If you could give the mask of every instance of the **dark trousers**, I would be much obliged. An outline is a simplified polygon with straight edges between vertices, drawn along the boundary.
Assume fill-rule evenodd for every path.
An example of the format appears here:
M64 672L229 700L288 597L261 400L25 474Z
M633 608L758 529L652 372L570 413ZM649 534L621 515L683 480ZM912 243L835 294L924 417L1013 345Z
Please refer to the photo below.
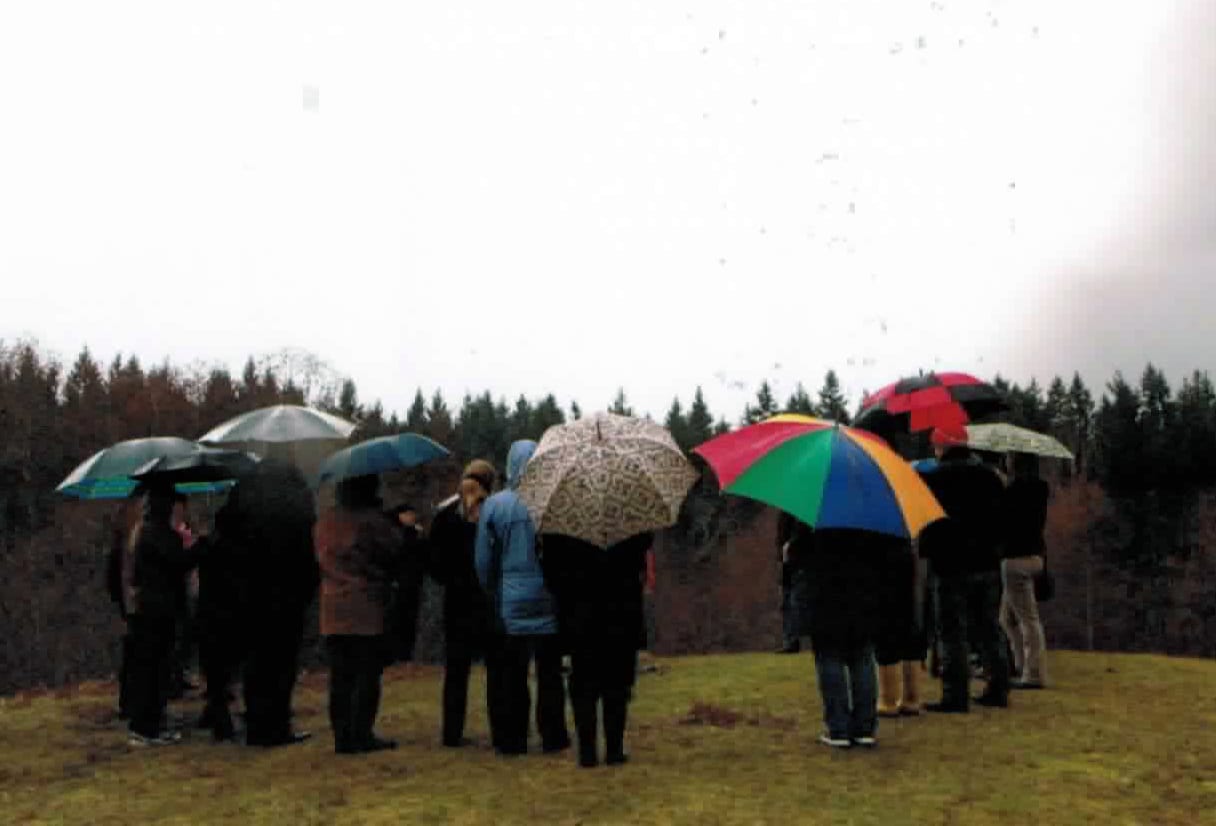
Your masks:
M203 717L205 724L213 729L214 736L218 739L225 739L233 734L233 725L229 709L230 687L237 675L242 658L241 634L243 630L234 624L222 621L205 621L200 623L198 643L200 669L205 681L205 706Z
M990 677L987 694L1000 700L1008 696L1010 678L1007 654L999 622L1001 586L999 573L994 571L937 577L936 590L937 615L942 647L943 704L965 708L969 707L969 687L971 675L969 653L972 649L977 651Z
M609 760L620 759L624 754L623 746L628 704L636 678L637 656L635 645L609 642L596 646L576 646L572 656L572 669L569 681L571 701L573 707L580 762L588 766L597 762L597 730L601 708L606 752Z
M173 618L149 618L133 615L128 618L128 638L126 686L127 705L130 716L130 730L146 737L158 737L169 694L175 637L175 622Z
M467 694L472 665L477 653L477 646L470 638L450 633L446 640L445 657L445 669L442 693L443 716L442 729L442 742L447 745L459 745L463 739L467 712Z
M805 602L805 573L800 566L789 563L782 563L782 611L783 647L790 649L800 649L800 639L803 634L804 624L802 614L802 607Z
M491 735L495 748L502 753L521 754L527 751L531 698L528 683L529 664L535 658L537 681L536 721L544 751L555 751L567 747L570 742L565 720L565 690L561 670L561 646L557 635L537 636L504 636L497 640L490 661L488 683Z
M274 745L285 741L291 737L291 697L297 678L299 649L303 632L303 612L290 615L274 615L251 618L248 656L244 670L244 697L246 709L247 742L251 745Z
M381 678L387 653L384 635L335 635L326 638L330 669L329 688L329 716L334 735L335 752L348 753L365 750L374 740L373 731L381 696Z
M132 657L131 652L131 632L129 626L121 638L120 661L118 676L118 687L119 691L118 706L120 719L130 717L129 693L128 689L129 675L129 665Z

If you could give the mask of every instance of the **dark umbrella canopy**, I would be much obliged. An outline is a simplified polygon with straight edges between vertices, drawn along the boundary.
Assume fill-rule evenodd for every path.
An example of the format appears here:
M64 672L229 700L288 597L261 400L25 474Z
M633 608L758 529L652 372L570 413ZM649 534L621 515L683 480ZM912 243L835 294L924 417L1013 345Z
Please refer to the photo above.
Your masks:
M163 457L149 461L131 474L131 478L147 484L177 484L231 480L252 473L256 468L259 460L256 455L243 451L202 448L189 454L171 457Z
M322 465L317 482L333 481L362 476L374 475L390 471L412 467L449 455L449 451L438 443L424 436L411 433L404 433L375 438L340 450L328 457Z
M948 373L933 373L902 379L871 394L863 402L862 407L853 425L883 435L920 432L940 427L956 427L1007 409L1008 405L1001 393L992 386L969 374L952 372Z
M138 484L130 475L152 460L189 456L199 450L199 445L188 440L175 437L150 437L119 442L98 452L75 468L56 488L57 492L79 499L120 499L128 497ZM197 492L211 489L208 484L197 488L184 489L183 492Z

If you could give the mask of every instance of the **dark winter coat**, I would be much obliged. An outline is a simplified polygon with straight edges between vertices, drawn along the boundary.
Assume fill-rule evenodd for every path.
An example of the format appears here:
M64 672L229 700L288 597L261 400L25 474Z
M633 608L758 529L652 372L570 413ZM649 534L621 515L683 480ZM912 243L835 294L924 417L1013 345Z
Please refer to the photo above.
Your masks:
M1041 555L1045 553L1044 533L1050 489L1044 480L1036 478L1015 478L1005 491L1004 504L1004 557L1015 557Z
M804 528L795 533L792 549L806 572L805 631L810 635L814 651L840 656L875 642L881 627L881 612L883 608L883 590L874 572L882 568L891 549L891 541L875 534L858 531L832 529L813 532Z
M920 555L930 561L936 574L944 576L999 570L1001 555L1002 513L1005 490L997 474L991 469L971 458L968 451L955 448L947 451L935 470L922 476L948 517L930 525L922 533L920 539Z
M191 569L197 564L197 554L184 548L182 538L170 525L172 501L168 496L149 496L145 509L145 517L132 536L132 542L124 559L123 579L126 614L147 619L175 619L183 609L184 582Z
M249 478L242 479L231 494L238 497L239 544L245 549L245 566L252 620L258 617L288 617L300 615L315 597L319 581L319 571L313 545L313 529L316 519L315 503L311 489L300 470L285 462L267 457Z
M459 499L455 498L444 504L433 519L428 544L427 571L434 580L444 588L443 611L445 634L447 638L476 643L484 638L491 626L490 607L488 599L479 582L474 564L475 545L478 527L477 522L469 522L463 515Z
M248 594L248 585L244 570L246 549L241 546L235 504L230 501L223 506L216 515L214 532L199 542L203 549L199 564L199 591L197 609L197 621L205 628L214 625L229 627L240 625L244 619Z
M646 556L653 542L653 534L644 533L629 538L607 549L602 549L577 539L556 535L545 535L542 540L543 561L546 580L556 601L560 634L567 649L573 651L611 647L646 648L643 590L646 570Z

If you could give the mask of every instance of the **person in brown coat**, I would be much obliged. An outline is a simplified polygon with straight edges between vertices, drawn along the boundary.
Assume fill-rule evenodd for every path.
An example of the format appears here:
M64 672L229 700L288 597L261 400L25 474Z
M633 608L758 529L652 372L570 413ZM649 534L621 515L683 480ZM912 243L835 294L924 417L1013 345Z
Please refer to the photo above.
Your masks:
M400 539L391 521L384 516L377 493L378 479L374 476L361 476L340 481L336 489L337 506L324 515L315 528L315 545L321 573L320 602L320 632L326 639L330 670L329 713L337 754L349 754L395 748L396 742L379 738L372 732L380 701L382 671L386 660L385 618Z

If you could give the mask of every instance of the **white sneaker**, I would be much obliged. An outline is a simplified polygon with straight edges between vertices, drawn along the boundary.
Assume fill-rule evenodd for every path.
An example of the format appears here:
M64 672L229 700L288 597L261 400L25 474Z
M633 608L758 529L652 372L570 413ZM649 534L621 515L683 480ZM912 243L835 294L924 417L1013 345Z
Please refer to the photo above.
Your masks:
M157 737L148 737L133 731L129 732L128 743L129 746L138 748L174 745L180 743L182 738L180 732L167 732Z
M876 747L877 741L874 736L862 736L854 738L852 742L859 747L872 748Z
M837 738L833 737L829 734L825 733L820 736L819 742L832 748L847 749L851 747L852 743L848 738Z

